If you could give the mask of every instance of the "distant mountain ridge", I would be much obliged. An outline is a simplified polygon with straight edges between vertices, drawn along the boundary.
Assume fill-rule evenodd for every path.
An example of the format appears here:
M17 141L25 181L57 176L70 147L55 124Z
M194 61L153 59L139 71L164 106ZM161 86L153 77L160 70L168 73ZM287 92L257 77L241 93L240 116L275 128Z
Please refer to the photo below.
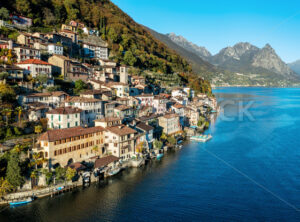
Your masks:
M173 42L182 48L210 63L215 66L215 72L210 76L210 80L217 85L219 84L240 85L265 85L280 86L300 84L300 76L298 75L285 63L281 59L270 45L266 44L262 49L247 42L241 42L231 46L221 49L216 55L212 55L206 48L190 42L183 37L172 33L165 35ZM168 45L171 49L172 46Z
M205 60L213 55L211 55L211 54L205 47L199 46L187 40L182 36L178 36L174 33L168 33L170 34L166 34L171 40L180 46L191 52L195 53L197 55L201 58Z
M300 60L298 60L296 61L288 64L288 65L293 71L300 75Z
M212 64L222 67L231 71L249 73L272 72L281 75L286 75L290 76L295 75L295 72L290 69L287 64L282 61L280 57L276 54L275 50L268 44L267 44L261 49L247 42L241 42L236 44L232 47L227 47L223 49L217 54L211 57L209 60Z

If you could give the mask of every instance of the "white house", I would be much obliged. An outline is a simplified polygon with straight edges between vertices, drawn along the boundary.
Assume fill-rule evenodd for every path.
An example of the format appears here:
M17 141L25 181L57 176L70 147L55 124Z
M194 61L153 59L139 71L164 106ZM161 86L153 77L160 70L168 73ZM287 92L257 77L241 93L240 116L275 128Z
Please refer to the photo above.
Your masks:
M128 84L123 83L119 82L109 82L104 84L100 87L104 88L111 89L113 90L115 95L118 97L128 97L129 95L129 88Z
M64 101L65 108L66 107L76 107L83 110L84 112L84 125L93 126L94 126L94 120L99 119L104 117L103 106L103 101L98 99L81 97L70 97Z
M50 43L52 44L48 44L48 53L52 55L53 54L63 55L63 46L57 45L58 44L54 44Z
M153 106L154 96L151 94L142 94L135 97L136 98L139 100L139 104L143 106Z
M99 45L88 43L83 43L83 52L85 57L100 59L108 59L108 51L107 47Z
M40 103L54 108L56 107L68 97L68 94L62 91L53 91L55 92L41 93L35 93L27 95L20 95L18 98L18 102L21 104L19 105L24 105L30 103Z
M135 147L136 143L135 136L137 133L137 131L131 128L124 125L121 125L117 126L107 127L105 133L105 144L108 144L107 150L115 156L119 157L123 160L127 160L132 158L131 157L135 154Z
M63 129L67 128L76 127L82 125L81 119L83 119L84 115L84 114L83 110L77 108L67 107L58 107L60 108L52 109L53 110L46 112L46 116L48 120L48 128L55 129Z
M31 76L35 78L36 77L40 74L47 74L48 78L51 78L52 76L52 66L50 63L37 59L29 59L27 60L22 61L16 64L18 65L18 66L26 70L26 74L30 74Z
M41 58L41 54L40 50L24 46L16 46L18 47L14 47L14 49L13 49L17 57L17 62L19 62L30 59L39 59Z

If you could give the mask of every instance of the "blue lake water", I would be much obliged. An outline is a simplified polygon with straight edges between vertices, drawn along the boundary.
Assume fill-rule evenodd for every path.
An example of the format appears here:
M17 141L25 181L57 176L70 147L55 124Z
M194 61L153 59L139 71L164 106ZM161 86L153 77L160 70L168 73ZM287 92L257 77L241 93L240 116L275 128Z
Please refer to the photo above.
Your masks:
M205 144L193 142L185 146L182 150L170 153L161 160L154 162L143 168L124 171L119 175L103 184L94 184L89 188L55 197L38 200L28 205L12 209L8 208L0 213L0 221L172 221L300 221L300 89L234 88L220 88L215 91L218 100L224 104L228 104L224 109L224 114L220 115L212 125L209 131L213 136L212 140ZM251 105L245 115L241 115L241 108Z

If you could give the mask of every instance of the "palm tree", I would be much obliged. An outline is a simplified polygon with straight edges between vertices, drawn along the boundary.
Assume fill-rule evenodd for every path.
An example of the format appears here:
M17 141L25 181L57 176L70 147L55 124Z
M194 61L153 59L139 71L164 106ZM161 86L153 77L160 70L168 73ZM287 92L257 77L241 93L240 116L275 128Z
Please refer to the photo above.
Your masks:
M2 110L2 113L6 118L5 117L6 121L6 126L8 126L9 117L11 116L12 112L12 110L8 108L6 108Z
M15 109L17 116L18 114L18 118L19 128L21 124L21 117L23 113L23 110L21 106L20 106Z

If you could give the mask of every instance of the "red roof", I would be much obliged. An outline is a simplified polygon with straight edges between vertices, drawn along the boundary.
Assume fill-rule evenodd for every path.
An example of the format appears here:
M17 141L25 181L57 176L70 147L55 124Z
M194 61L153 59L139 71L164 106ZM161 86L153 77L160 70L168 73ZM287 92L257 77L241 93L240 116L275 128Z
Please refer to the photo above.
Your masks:
M29 60L25 60L18 63L19 64L32 64L47 65L52 65L50 63L37 59L27 59Z

